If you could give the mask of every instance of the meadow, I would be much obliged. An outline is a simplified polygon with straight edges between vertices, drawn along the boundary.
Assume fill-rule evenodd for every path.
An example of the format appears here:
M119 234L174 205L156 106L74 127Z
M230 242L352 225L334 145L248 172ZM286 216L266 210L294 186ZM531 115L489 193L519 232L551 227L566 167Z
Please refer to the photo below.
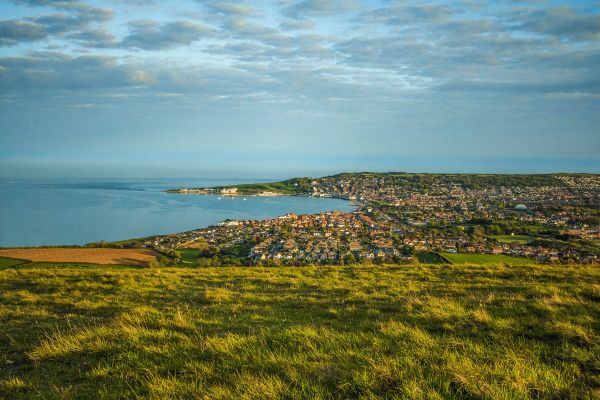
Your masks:
M600 398L600 269L590 266L508 265L434 265L319 267L143 268L139 267L48 264L11 265L5 260L0 268L0 398L13 399L255 399L535 399Z
M440 253L441 256L453 264L489 265L503 264L514 265L532 265L537 262L534 260L521 257L516 257L498 254L478 254L456 253Z

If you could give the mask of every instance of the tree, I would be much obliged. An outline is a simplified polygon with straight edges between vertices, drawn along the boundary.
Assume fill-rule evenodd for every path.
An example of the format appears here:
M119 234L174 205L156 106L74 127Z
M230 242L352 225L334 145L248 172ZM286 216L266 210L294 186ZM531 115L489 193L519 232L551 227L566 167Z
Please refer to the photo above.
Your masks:
M477 241L482 241L484 237L485 232L483 228L480 226L477 225L469 227L468 232L468 233L472 240Z
M213 257L218 256L220 252L220 248L219 248L215 246L208 246L207 248L203 249L199 252L199 258L209 258Z
M494 235L501 235L503 232L502 228L499 226L495 224L491 224L493 225L489 225L487 230L489 234Z
M355 256L352 253L348 253L344 255L342 259L344 264L349 265L356 264L356 260Z
M411 246L405 245L402 250L402 253L407 256L414 256L416 253L415 248Z
M156 258L152 260L151 260L149 264L149 267L153 268L157 268L161 266L161 264Z

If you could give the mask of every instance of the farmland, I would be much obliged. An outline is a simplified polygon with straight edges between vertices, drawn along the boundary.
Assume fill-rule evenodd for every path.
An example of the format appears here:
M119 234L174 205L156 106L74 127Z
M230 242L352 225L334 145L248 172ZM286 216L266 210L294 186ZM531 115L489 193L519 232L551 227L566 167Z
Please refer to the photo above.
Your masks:
M17 259L41 262L80 263L86 263L122 265L147 265L156 257L157 253L151 250L145 249L123 249L101 248L27 248L23 249L0 249L0 257L5 257Z
M590 266L474 266L470 265L240 268L142 268L109 266L78 268L75 264L50 267L33 263L0 270L0 391L6 398L83 399L108 398L176 399L291 398L297 399L394 398L421 399L598 398L600 394L600 270Z

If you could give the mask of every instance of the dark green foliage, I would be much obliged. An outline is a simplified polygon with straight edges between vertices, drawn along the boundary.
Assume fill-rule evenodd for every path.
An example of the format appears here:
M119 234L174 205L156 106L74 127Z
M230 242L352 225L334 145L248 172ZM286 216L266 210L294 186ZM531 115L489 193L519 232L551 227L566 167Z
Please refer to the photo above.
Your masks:
M448 260L441 256L437 253L418 253L417 256L419 262L425 264L448 264L449 262Z
M347 265L351 265L356 264L357 261L355 257L352 253L347 253L342 257L343 263L343 264Z
M469 226L466 231L472 240L477 241L482 241L484 238L485 231L481 226L475 225L473 226Z

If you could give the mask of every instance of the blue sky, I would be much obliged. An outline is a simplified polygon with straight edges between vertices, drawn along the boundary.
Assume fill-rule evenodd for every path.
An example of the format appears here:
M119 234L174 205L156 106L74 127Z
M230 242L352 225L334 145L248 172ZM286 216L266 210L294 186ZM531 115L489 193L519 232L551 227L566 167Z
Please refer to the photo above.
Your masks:
M356 170L522 172L575 171L600 172L600 1L423 2L338 0L190 1L113 0L91 1L16 0L0 2L0 176L163 176L275 177L317 175Z

